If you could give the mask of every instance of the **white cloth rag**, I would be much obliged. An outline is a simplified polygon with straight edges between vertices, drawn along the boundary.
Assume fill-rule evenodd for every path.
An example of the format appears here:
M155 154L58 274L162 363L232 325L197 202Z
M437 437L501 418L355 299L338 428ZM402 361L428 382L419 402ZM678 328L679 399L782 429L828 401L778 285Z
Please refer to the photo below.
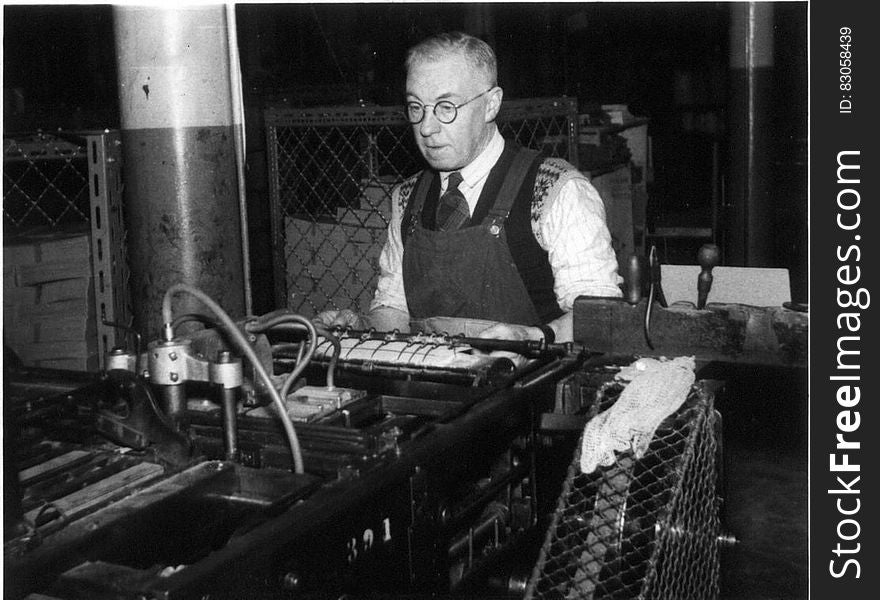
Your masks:
M580 465L582 473L589 474L599 466L610 466L616 460L615 453L632 449L637 459L641 458L649 445L659 424L683 404L695 380L695 359L691 356L666 359L642 358L621 369L614 379L629 381L618 399L611 407L587 422L582 436Z

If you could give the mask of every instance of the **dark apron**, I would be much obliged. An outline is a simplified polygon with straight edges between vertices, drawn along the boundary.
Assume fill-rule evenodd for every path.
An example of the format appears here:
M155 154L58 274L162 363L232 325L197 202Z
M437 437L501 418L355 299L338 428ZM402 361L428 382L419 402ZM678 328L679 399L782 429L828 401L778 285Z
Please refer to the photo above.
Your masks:
M537 325L540 320L507 245L504 228L508 216L536 153L522 148L516 155L493 206L481 223L453 231L439 232L423 227L421 216L431 177L422 177L413 194L413 227L405 242L403 257L403 279L410 316L416 321L437 316L467 319L481 319L512 324Z

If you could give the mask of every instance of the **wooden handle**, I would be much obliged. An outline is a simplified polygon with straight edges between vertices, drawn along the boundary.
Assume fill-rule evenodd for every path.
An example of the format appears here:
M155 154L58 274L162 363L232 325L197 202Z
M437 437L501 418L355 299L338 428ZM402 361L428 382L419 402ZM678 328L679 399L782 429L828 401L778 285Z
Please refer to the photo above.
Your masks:
M700 249L698 253L698 262L701 267L701 271L698 277L698 294L697 309L704 309L713 280L712 269L720 263L720 252L718 248L715 244L705 244Z
M646 260L644 256L633 254L629 258L626 271L624 274L624 281L625 285L624 296L627 302L634 305L639 303L643 294L643 287L645 283L646 269Z

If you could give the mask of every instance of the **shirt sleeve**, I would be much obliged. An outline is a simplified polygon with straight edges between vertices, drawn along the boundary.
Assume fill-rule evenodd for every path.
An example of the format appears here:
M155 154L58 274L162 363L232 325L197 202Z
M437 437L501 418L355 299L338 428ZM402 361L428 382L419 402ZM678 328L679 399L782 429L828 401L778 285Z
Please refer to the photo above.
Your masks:
M580 295L607 297L620 297L622 293L619 286L623 281L618 272L618 265L607 224L603 200L590 182L584 176L576 176L568 179L550 195L537 219L533 221L533 230L540 245L547 251L554 278L554 290L561 309L570 312L576 298Z
M381 306L385 306L408 312L403 281L402 267L403 245L401 235L401 222L403 209L400 205L400 187L396 186L392 191L391 204L391 215L385 243L379 257L379 274L376 291L370 306L371 311Z

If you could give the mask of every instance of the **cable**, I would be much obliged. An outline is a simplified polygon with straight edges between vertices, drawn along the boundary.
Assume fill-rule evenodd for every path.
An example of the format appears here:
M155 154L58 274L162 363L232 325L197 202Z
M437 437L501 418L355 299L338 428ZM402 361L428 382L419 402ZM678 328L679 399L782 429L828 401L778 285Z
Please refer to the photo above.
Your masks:
M255 325L246 326L246 330L250 332L258 332L265 331L282 324L291 323L297 323L304 326L307 330L309 335L309 346L302 359L298 361L294 369L283 382L280 392L281 398L286 398L289 393L291 388L296 380L311 360L317 346L317 339L318 335L314 325L311 321L302 316L291 313L274 316L268 320L262 321Z
M279 313L275 312L271 317L264 316L259 320L245 324L245 330L249 333L262 333L280 325L296 323L304 326L311 337L308 352L304 353L301 346L296 359L297 365L294 371L283 384L282 391L289 391L294 381L302 372L311 360L319 345L317 341L318 336L325 338L334 348L334 352L331 357L327 373L326 384L327 388L331 390L335 387L334 380L336 367L341 351L341 345L339 339L328 329L294 313ZM281 396L286 398L285 393Z
M335 386L334 380L336 367L341 353L341 343L338 337L332 334L329 330L322 326L318 325L316 327L316 331L330 343L334 349L333 355L332 355L328 366L326 384L328 389L332 390Z
M186 292L195 296L212 310L248 359L251 360L253 368L264 382L277 409L289 441L295 470L299 474L304 473L302 453L297 435L281 397L275 388L269 375L245 337L225 311L212 299L199 289L184 283L178 283L170 287L164 295L162 305L162 314L166 340L170 342L173 337L171 297L178 292Z
M217 322L206 315L199 313L186 313L175 318L172 322L172 327L175 331L179 326L185 322L195 321L207 325L216 326Z

